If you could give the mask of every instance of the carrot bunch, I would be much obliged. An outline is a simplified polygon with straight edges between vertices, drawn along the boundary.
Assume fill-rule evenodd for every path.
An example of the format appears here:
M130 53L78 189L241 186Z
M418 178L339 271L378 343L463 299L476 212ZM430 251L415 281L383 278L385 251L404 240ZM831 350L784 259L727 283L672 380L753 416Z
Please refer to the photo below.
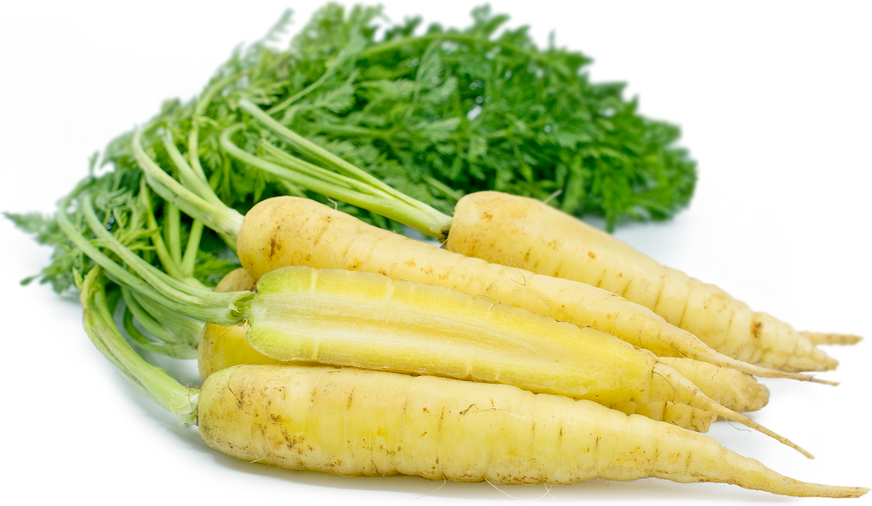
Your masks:
M79 288L85 329L95 346L145 395L177 416L182 425L196 425L204 442L227 455L295 470L373 476L404 474L427 478L514 484L563 484L599 478L622 481L654 476L679 482L720 482L792 496L859 497L869 489L812 484L787 478L703 435L719 416L747 425L811 457L807 451L743 414L766 406L770 393L753 376L835 385L802 372L832 370L837 363L816 345L858 342L858 336L801 332L765 313L757 312L720 289L662 265L618 240L538 201L498 192L480 192L460 199L452 217L395 189L288 128L294 97L266 111L254 102L265 95L230 86L241 74L218 77L193 105L191 117L171 112L114 145L117 157L136 169L86 181L61 203L56 224L72 245L63 257ZM219 160L267 172L252 180L266 180L293 195L254 199L244 215L229 207L215 190L221 174L204 172L202 160ZM366 209L378 224L394 219L442 242L441 247L393 233L307 198L307 190ZM186 387L142 358L142 350L198 362L203 386ZM218 258L199 255L202 241L223 241L235 252L242 267L227 273L214 289L203 275L204 264L228 266ZM210 101L228 92L224 113L207 119ZM201 144L201 126L221 135ZM433 186L451 194L444 182L432 180Z
M164 141L174 178L142 147L139 132L131 138L131 150L153 191L234 245L243 267L212 290L181 274L173 276L147 262L110 231L96 213L87 189L76 196L77 221L65 214L72 201L63 201L57 219L64 233L98 265L82 285L83 305L100 308L99 326L88 309L85 324L98 347L144 391L187 423L200 425L202 438L211 446L232 455L291 468L354 475L411 474L431 478L508 483L567 483L599 477L621 480L655 476L680 481L720 481L782 494L848 497L862 495L867 489L823 486L793 481L731 452L701 434L719 416L738 421L809 455L796 445L738 412L765 406L769 393L748 374L827 383L801 374L749 364L716 351L647 308L595 286L467 256L379 229L311 200L284 196L259 202L244 216L222 204L168 134ZM156 373L125 344L107 316L114 310L105 294L106 284L119 286L131 318L150 322L155 341L141 335L133 342L157 352L178 337L160 330L180 315L201 331L196 345L204 386L189 390ZM309 178L329 182L326 171L288 154L285 159L310 170L296 185ZM383 191L367 189L364 177L344 184L380 198ZM263 164L237 148L235 155ZM230 127L224 139L230 143L237 128ZM182 335L190 347L194 329ZM172 255L158 255L160 261L172 262ZM409 198L403 206L419 206Z
M570 483L598 477L621 481L653 476L680 482L715 481L792 496L858 497L869 489L820 485L793 480L724 448L708 437L640 416L629 416L588 401L526 391L510 386L319 365L236 365L211 374L199 389L182 386L163 371L146 363L129 345L114 323L105 274L98 266L79 281L85 329L94 344L147 396L179 417L181 424L198 424L200 436L210 446L234 457L299 470L330 472L346 476L408 474L426 478L513 484Z

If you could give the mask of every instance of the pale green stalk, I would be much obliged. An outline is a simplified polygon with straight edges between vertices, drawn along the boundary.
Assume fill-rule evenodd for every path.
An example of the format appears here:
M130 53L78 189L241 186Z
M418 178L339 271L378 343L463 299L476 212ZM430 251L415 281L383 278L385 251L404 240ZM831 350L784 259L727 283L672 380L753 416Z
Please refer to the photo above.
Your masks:
M377 209L380 214L390 217L396 214L391 206L391 202L372 194L371 188L356 181L336 177L336 175L300 160L293 170L283 165L276 164L253 155L241 149L232 142L231 136L245 125L237 124L226 129L222 134L220 140L222 148L236 159L272 174L286 181L366 209Z
M166 130L162 140L163 145L169 155L171 160L179 172L181 184L205 200L217 205L223 205L204 176L197 173L188 163L176 146L172 139L172 135L170 131Z
M204 228L203 222L199 220L194 220L189 231L189 238L180 268L182 273L188 278L196 280L193 277L199 247Z
M141 130L137 130L133 136L131 144L134 155L138 163L145 173L149 184L156 192L168 202L173 203L193 218L202 222L211 229L223 236L228 244L235 250L235 239L242 225L243 218L241 214L221 203L220 205L202 198L179 183L156 164L143 150L141 142Z
M165 209L165 219L166 223L165 231L167 236L165 239L169 246L169 251L174 264L181 265L181 252L180 237L181 229L179 208L173 202L168 202Z
M185 344L195 350L199 342L204 326L203 322L192 320L166 308L153 300L138 294L123 286L122 291L124 299L132 313L145 329L156 337L167 343L174 343Z
M264 149L279 163L274 163L246 152L232 142L231 136L244 126L239 124L230 127L223 132L220 139L222 148L235 158L241 161L308 189L371 211L409 226L433 237L445 238L451 222L451 218L425 204L399 192L358 168L296 134L269 117L253 104L243 100L239 105L265 126L291 144L294 148L325 166L335 171L328 170L295 157L276 148L265 141L260 142Z
M161 234L159 232L152 235L151 240L155 247L155 251L161 263L168 274L176 279L180 279L184 277L179 268L173 260L168 250ZM156 219L148 197L148 186L144 178L140 186L140 192L139 197L142 201L145 212L147 225L150 230L159 230L158 224Z
M214 192L200 169L199 173L189 165L173 141L171 132L166 130L162 140L164 146L166 150L178 171L183 184L192 189L200 197L218 206L223 206L223 204ZM184 254L180 259L178 265L180 276L172 276L187 283L202 287L204 286L193 277L197 252L198 252L204 226L202 221L195 219L190 227L188 239Z
M80 201L88 224L100 243L115 253L134 270L136 274L129 272L107 256L97 247L82 236L80 231L69 221L65 209L69 204L68 200L63 200L57 215L58 224L67 237L84 253L106 270L107 276L114 281L144 295L174 311L194 319L230 326L240 323L242 318L236 305L252 295L248 292L220 293L205 289L190 286L173 278L149 264L121 244L104 228L94 212L87 195L82 195Z
M84 310L83 321L86 333L95 345L134 386L156 403L176 415L181 425L196 425L199 394L199 389L186 387L160 369L148 363L132 349L121 334L115 322L106 297L104 280L101 267L96 267L89 272L80 285L80 299Z
M145 351L161 354L176 359L193 359L197 357L197 349L192 347L186 343L178 343L160 342L150 339L141 332L136 326L134 322L134 315L129 305L125 307L123 315L123 327L136 346Z
M405 195L348 162L306 139L278 122L251 102L243 99L238 106L245 111L261 124L290 144L292 148L313 159L319 164L347 177L359 180L384 193L406 202L412 207L419 208L423 212L441 214L434 209Z

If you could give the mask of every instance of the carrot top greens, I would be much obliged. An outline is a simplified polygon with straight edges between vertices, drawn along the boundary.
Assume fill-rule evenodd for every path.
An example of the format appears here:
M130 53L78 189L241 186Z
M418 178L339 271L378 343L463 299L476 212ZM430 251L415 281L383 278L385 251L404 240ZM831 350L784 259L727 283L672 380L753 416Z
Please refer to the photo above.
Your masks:
M162 167L180 167L178 177L190 188L209 186L223 203L243 213L259 200L279 194L306 196L325 202L325 198L263 172L248 170L247 163L222 149L221 135L230 125L245 124L233 141L243 151L261 155L261 140L272 134L238 107L243 99L257 105L278 122L436 211L450 215L457 200L470 191L495 190L542 199L560 193L548 202L574 215L601 215L610 229L623 220L667 219L689 202L696 182L695 164L677 144L679 128L638 115L636 99L624 99L622 83L593 84L585 71L592 60L580 53L554 46L538 47L524 28L504 28L508 16L492 14L486 6L473 9L471 25L461 29L432 25L423 29L419 17L395 25L385 21L379 8L327 5L316 14L285 49L274 46L291 20L287 13L261 41L232 54L193 101L168 100L142 130L142 150ZM107 226L129 228L130 237L149 235L163 241L144 256L176 278L210 284L236 265L226 237L221 238L171 204L141 190L142 173L127 132L108 144L100 160L112 170L100 177L92 176L99 162L95 156L91 175L82 182L94 199L94 207ZM86 272L94 265L60 233L54 217L6 214L21 227L57 249L52 264L36 276L60 292L73 286L73 271ZM339 204L340 209L375 225L400 230L399 224L349 205Z

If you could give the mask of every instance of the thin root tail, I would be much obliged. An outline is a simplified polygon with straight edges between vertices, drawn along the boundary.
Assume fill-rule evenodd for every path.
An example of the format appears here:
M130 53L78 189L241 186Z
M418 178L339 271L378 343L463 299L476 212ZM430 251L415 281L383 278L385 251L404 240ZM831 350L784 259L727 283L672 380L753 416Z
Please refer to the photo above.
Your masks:
M709 403L708 407L698 406L701 408L717 414L727 419L735 421L764 434L799 452L806 457L810 459L816 458L811 453L784 437L743 415L721 405L707 398L705 398Z
M864 339L860 336L847 334L812 332L804 331L800 333L815 345L853 345L858 343Z

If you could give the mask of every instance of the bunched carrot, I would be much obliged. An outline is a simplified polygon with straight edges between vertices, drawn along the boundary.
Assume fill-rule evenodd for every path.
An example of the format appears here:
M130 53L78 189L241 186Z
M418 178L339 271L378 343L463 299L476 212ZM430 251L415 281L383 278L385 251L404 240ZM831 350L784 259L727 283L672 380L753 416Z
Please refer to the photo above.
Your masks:
M763 368L738 361L713 350L687 332L667 323L652 311L606 291L580 282L536 274L520 269L465 256L371 226L357 219L313 201L294 197L278 197L258 203L246 215L237 238L237 253L244 268L256 279L265 273L284 265L307 265L317 268L335 268L383 274L391 278L441 286L528 310L562 321L574 323L582 327L591 326L617 336L633 345L667 357L687 357L765 377L783 377L809 381L811 377Z
M734 370L688 359L660 358L661 362L674 369L697 386L708 397L737 412L758 410L768 402L769 391L751 376ZM208 323L204 327L198 350L198 362L202 380L217 371L234 365L280 364L284 362L267 357L251 347L247 339L248 324L229 327ZM705 432L713 419L700 410L688 406L667 401L652 401L643 405L628 401L605 405L629 414L643 414L651 418L675 424L683 428ZM256 289L256 282L243 268L228 273L215 288L216 292L227 292Z
M222 138L222 147L238 159L325 195L345 201L391 218L445 242L446 249L463 254L549 276L562 277L604 288L651 309L672 324L688 331L716 350L739 360L791 371L830 370L838 363L818 349L804 336L785 323L765 313L755 312L717 287L700 282L677 270L666 268L620 241L538 201L494 192L467 195L459 201L451 218L392 188L285 127L250 102L242 101L239 106L289 145L319 163L337 172L333 173L294 157L265 141L261 142L264 157L256 157L239 149L229 138L239 127L229 128ZM834 342L851 342L854 336L829 335ZM659 343L650 343L652 351L660 354Z
M177 416L183 425L199 425L201 438L210 446L235 457L300 470L320 471L346 475L410 474L426 478L501 483L570 483L599 477L612 480L658 477L679 482L714 481L791 496L858 497L868 492L867 488L830 486L801 482L775 473L758 462L735 454L705 436L638 416L627 416L590 402L527 392L513 387L380 372L298 366L237 366L212 374L199 389L184 387L160 369L150 365L132 350L114 324L113 308L105 293L102 269L94 268L79 284L84 311L84 328L94 344L140 391Z
M203 329L198 350L198 362L200 374L203 381L215 372L236 365L279 365L288 363L267 357L251 347L247 338L248 324L230 327L207 323ZM629 414L641 414L655 420L664 421L686 429L706 432L717 416L711 413L682 404L669 401L651 401L644 403L626 402L602 404ZM256 283L244 269L240 268L228 273L214 289L218 292L226 292L256 289ZM735 389L732 382L726 381L713 382L710 378L705 378L703 392L710 397L714 396L730 399L737 395L741 395L742 391ZM698 370L691 360L679 360L669 362L670 366L674 365L690 372ZM736 375L712 373L707 369L708 376L720 378L732 378ZM728 404L723 403L726 408L735 409ZM742 375L754 381L750 376ZM710 366L717 370L717 366Z
M287 361L303 361L512 384L536 392L545 392L608 403L625 402L673 401L745 424L812 458L808 452L752 420L712 401L681 375L656 360L655 356L594 328L581 328L507 305L495 305L483 299L436 286L391 280L381 275L338 270L317 271L309 267L285 267L266 274L258 281L257 292L218 293L182 284L159 271L127 249L101 226L86 195L80 198L87 224L100 241L147 282L115 263L81 236L61 209L57 219L67 236L115 281L189 317L223 325L249 323L248 340L252 347L269 358Z
M714 351L691 334L669 325L653 312L607 292L581 283L545 276L469 258L388 233L309 200L289 197L269 199L257 205L244 217L234 210L222 206L206 184L194 185L196 192L181 185L166 173L144 152L139 141L142 132L137 132L132 138L132 150L153 188L165 198L178 204L181 209L227 237L236 236L237 252L244 267L256 279L266 272L284 265L305 265L380 273L392 278L442 286L529 310L558 320L598 328L662 356L688 357L760 376L788 378L829 383L806 376L767 369L741 362ZM183 175L191 170L179 154L177 167ZM232 130L225 132L226 149L240 151L228 140ZM318 181L308 176L301 176L307 185L318 186ZM242 152L236 155L257 163L255 158ZM172 153L176 148L167 140L166 149Z
M195 175L187 177L195 191L182 186L165 172L145 153L139 141L142 132L137 132L132 139L133 153L146 174L150 185L167 200L177 203L181 209L228 238L236 236L237 252L243 265L256 279L265 272L284 265L306 265L381 273L393 278L443 286L584 326L591 326L616 335L634 345L648 349L661 356L688 357L760 376L793 378L798 380L826 382L806 376L776 371L747 364L718 353L691 334L667 324L652 312L605 291L580 283L542 276L480 261L464 261L465 257L410 240L406 242L380 230L341 213L329 214L329 209L308 199L278 198L259 203L245 217L221 204L206 183L197 184ZM238 149L229 139L232 128L222 137L226 148L248 162L259 163L258 159ZM185 173L192 172L178 153L176 166L185 180ZM307 175L296 178L311 187L319 187L319 180ZM424 209L420 214L421 220L433 219L437 211ZM379 198L363 193L360 201L369 206ZM369 183L349 182L352 186L367 189ZM168 139L165 143L168 152L173 153L176 149ZM351 240L361 251L346 251ZM410 203L416 210L424 204Z
M445 247L452 251L546 275L570 279L599 287L653 310L671 324L688 331L713 348L739 360L788 371L830 370L836 367L837 361L829 357L805 336L786 323L764 313L756 312L715 285L704 283L677 270L666 267L610 235L539 201L495 192L483 192L468 195L459 201Z
M628 416L587 401L574 401L564 397L526 392L511 386L472 383L440 378L322 367L238 366L214 373L204 384L199 396L199 422L201 438L213 448L238 458L297 470L312 470L347 476L379 476L406 474L437 480L474 481L509 484L566 484L598 478L620 481L654 477L680 482L718 482L790 496L858 497L869 490L856 487L836 487L801 482L780 475L757 462L726 449L708 437L636 415Z
M392 281L382 276L331 270L315 271L309 268L285 267L263 276L258 284L258 297L265 309L252 312L247 338L250 344L266 356L288 361L304 360L341 365L435 375L517 385L530 390L591 399L608 406L616 403L653 404L641 407L645 413L703 430L713 421L713 412L686 399L698 397L695 387L670 371L648 361L654 357L640 353L622 342L590 329L583 330L507 306L496 306L484 300L432 286Z

